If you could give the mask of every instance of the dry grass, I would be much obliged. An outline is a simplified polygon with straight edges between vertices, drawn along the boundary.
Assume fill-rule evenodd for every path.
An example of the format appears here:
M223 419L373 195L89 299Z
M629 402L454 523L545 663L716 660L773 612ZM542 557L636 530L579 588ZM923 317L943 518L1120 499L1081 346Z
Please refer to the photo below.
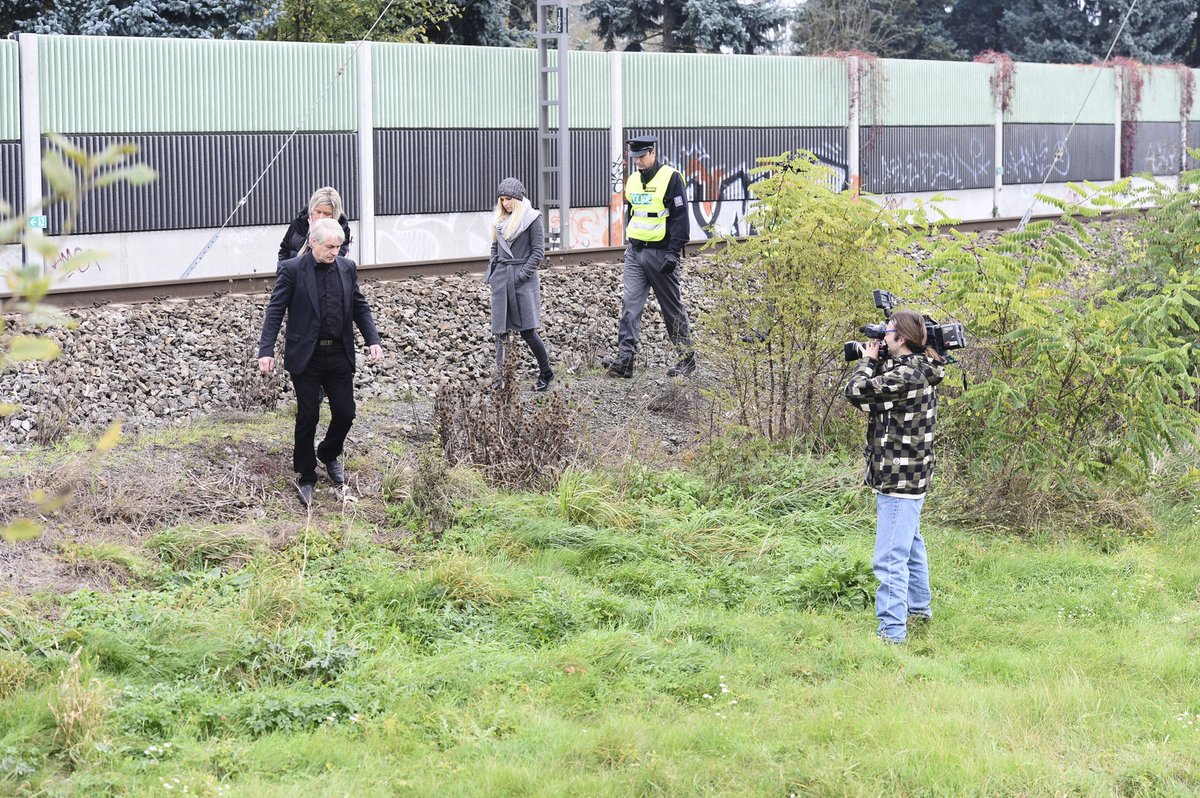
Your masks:
M89 678L77 651L62 673L59 681L52 689L48 707L55 722L53 737L56 748L78 762L86 757L92 745L99 741L102 725L111 705L102 683L97 678Z
M479 469L491 485L510 489L543 488L553 483L565 465L572 448L573 413L562 390L551 391L535 399L522 395L516 372L517 356L511 351L504 365L501 386L489 392L461 383L452 383L442 388L435 400L435 423L445 456L451 465L468 464Z

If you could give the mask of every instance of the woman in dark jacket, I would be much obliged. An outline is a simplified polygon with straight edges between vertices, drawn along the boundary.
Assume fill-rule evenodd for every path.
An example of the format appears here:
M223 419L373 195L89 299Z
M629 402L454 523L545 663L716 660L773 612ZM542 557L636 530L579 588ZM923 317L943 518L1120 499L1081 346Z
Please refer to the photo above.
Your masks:
M920 514L934 467L933 440L937 406L937 387L944 375L939 354L927 347L924 319L913 311L899 311L891 315L883 342L887 346L888 358L879 364L881 341L873 340L864 345L864 353L844 391L851 404L869 413L866 437L866 484L876 492L877 526L872 569L881 583L876 595L877 635L887 643L904 643L909 621L925 621L932 617L928 564L925 543L920 533Z
M498 186L498 199L491 227L492 246L485 279L491 288L491 328L495 338L496 386L500 383L509 331L519 332L536 359L540 370L534 391L547 391L554 376L546 346L536 332L540 324L541 299L538 269L544 254L544 231L539 212L531 207L524 187L517 178L507 177Z
M349 250L351 239L348 222L343 213L343 205L339 194L333 187L323 187L316 190L310 198L307 209L300 211L289 227L281 242L278 254L278 263L296 257L306 249L310 224L321 218L336 219L342 228L345 237L338 254L344 257Z

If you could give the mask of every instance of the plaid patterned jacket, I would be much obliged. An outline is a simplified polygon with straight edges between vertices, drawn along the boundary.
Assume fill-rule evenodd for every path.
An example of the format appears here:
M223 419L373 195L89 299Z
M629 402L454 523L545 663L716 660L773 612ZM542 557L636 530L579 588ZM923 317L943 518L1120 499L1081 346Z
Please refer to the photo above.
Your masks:
M859 362L846 387L845 394L850 403L869 413L866 437L866 484L881 493L898 496L919 497L927 492L935 462L933 443L937 406L936 386L944 377L944 370L923 355L913 354L884 362L885 369L876 376L877 363L866 359Z

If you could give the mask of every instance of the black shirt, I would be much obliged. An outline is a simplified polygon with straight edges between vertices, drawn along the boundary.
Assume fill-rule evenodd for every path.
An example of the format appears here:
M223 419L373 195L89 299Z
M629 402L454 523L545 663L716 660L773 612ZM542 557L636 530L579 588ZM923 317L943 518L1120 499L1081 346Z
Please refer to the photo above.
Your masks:
M314 269L320 313L320 326L319 339L341 339L344 329L343 306L343 293L339 271L335 262L327 264L316 262L314 258Z

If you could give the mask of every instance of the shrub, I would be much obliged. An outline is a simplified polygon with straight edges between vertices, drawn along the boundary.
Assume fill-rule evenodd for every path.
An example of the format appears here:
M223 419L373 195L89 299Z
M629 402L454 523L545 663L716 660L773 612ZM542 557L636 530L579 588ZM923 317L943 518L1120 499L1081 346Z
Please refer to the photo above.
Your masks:
M869 301L872 289L882 287L904 296L913 286L908 262L899 254L911 233L908 214L888 210L867 198L840 191L833 173L809 153L802 151L765 159L751 172L760 178L751 188L758 203L747 219L759 234L740 242L726 239L703 270L713 296L713 309L701 318L700 346L714 366L717 398L731 411L737 423L775 441L799 434L813 443L838 419L848 415L842 393L845 377L841 344L856 335L856 326L878 319Z
M1110 187L1076 186L1077 202L1052 201L1065 212L1061 222L1041 221L986 242L971 232L929 241L931 257L926 277L945 286L940 298L967 327L974 342L966 357L973 380L959 398L951 396L940 412L941 438L955 450L957 458L973 463L972 481L1019 502L1030 487L1050 498L1075 495L1081 482L1110 479L1133 484L1146 478L1153 457L1194 438L1198 419L1194 408L1196 368L1191 343L1200 332L1200 277L1193 268L1179 270L1172 259L1153 255L1161 246L1144 250L1133 288L1119 289L1115 283L1136 277L1128 265L1099 276L1089 247L1101 246L1086 226L1069 214L1097 215L1102 207L1116 206L1129 186L1126 181ZM1150 220L1181 212L1178 204L1149 212ZM1183 235L1195 238L1193 225Z
M439 390L434 405L435 424L446 459L451 465L463 463L477 467L493 486L513 489L543 488L552 483L565 465L572 444L571 431L572 412L563 391L552 391L532 399L522 395L516 374L516 353L511 351L505 363L500 387L485 393L461 382L448 383Z

